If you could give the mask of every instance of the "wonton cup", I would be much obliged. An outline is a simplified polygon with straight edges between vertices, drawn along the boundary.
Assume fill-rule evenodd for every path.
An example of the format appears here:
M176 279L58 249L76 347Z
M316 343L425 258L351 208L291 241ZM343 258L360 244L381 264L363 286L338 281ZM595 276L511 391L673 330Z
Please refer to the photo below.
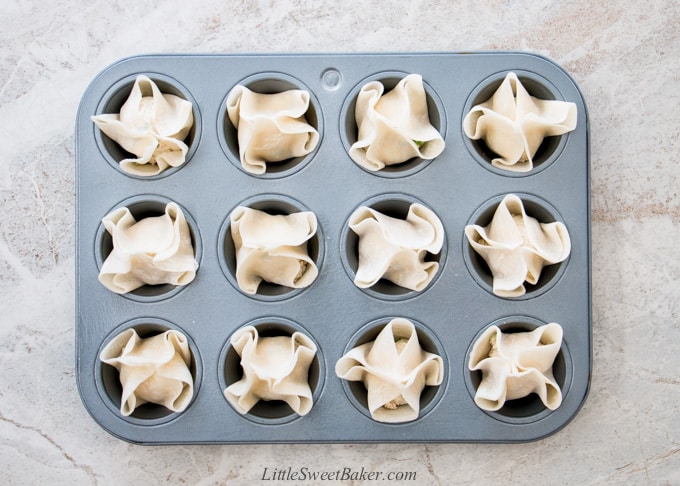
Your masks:
M312 211L299 212L286 215L272 215L260 210L239 206L231 212L231 234L234 244L236 259L236 278L240 289L248 295L256 294L260 283L264 281L292 288L304 288L312 284L318 275L318 268L308 252L308 241L317 233L317 218Z
M471 351L468 366L471 371L478 371L482 373L482 379L476 390L474 401L482 410L493 411L500 410L507 401L522 398L535 393L549 410L556 410L562 402L561 390L553 375L553 366L555 359L561 348L563 331L560 325L555 322L538 327L532 331L505 333L497 326L490 326L475 342Z
M231 345L239 356L243 374L240 380L229 385L224 391L224 395L230 404L241 414L246 414L261 400L268 401L279 400L285 402L298 415L304 416L311 410L313 403L313 395L308 380L310 367L318 349L311 339L301 332L295 332L289 336L272 336L262 337L254 326L245 326L234 333L230 339Z
M245 86L237 85L229 93L226 101L229 120L238 132L239 157L243 168L246 172L257 175L264 174L267 170L267 164L284 161L294 157L300 157L311 153L316 147L319 141L319 133L307 120L305 115L310 107L310 93L304 90L291 90L270 94L263 94L252 91Z
M99 281L107 288L116 293L122 294L130 292L144 285L158 285L162 284L185 285L191 282L195 277L198 264L195 258L189 226L181 209L175 202L167 203L163 216L149 217L137 221L127 207L118 208L103 218L102 222L107 232L111 235L113 242L113 249L104 262L99 273Z
M121 146L126 151L136 156L119 161L121 170L137 176L154 176L171 167L179 167L185 163L188 148L184 141L187 137L194 123L192 103L172 94L163 94L155 83L148 76L138 75L135 81L130 95L121 108L119 114L103 114L90 117L103 133Z
M120 411L123 416L130 416L136 408L147 403L159 404L174 412L180 412L186 409L192 398L194 386L193 379L190 369L192 358L187 339L180 331L169 330L155 336L141 338L133 328L122 332L106 345L100 354L100 361L118 369L122 391Z
M359 345L348 352L336 363L335 370L337 377L350 381L361 381L366 388L369 413L374 420L387 423L399 423L415 420L419 416L421 395L425 386L439 386L443 380L444 369L442 357L425 351L420 346L415 327L411 321L403 318L394 318L380 332L374 341Z
M501 297L520 297L526 293L525 281L533 285L537 284L544 266L560 263L569 256L571 249L571 241L566 227L562 222L542 223L527 214L520 196L509 194L504 197L498 206L490 223L484 227L477 225L467 225L464 230L470 245L486 262L493 277L493 293Z
M384 93L386 87L379 81L372 81L361 88L356 100L355 115L358 131L358 140L350 146L349 155L358 165L370 171L379 171L385 167L402 163L416 157L427 160L437 157L444 149L445 143L440 133L430 122L428 112L426 95L421 76L417 74L410 74L401 80L391 91Z
M575 103L555 100L541 100L530 95L515 73L510 72L490 99L473 107L463 120L463 128L466 135L473 140L484 140L488 148L497 155L491 162L493 166L515 172L527 172L533 168L533 158L545 137L562 135L575 129L577 121L577 112Z

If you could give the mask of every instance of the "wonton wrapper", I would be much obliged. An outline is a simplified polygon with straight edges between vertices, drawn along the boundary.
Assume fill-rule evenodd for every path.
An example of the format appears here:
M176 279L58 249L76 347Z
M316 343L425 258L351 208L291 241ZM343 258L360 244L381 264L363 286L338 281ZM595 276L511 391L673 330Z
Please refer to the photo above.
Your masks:
M195 277L198 264L195 259L189 228L183 213L175 202L166 204L165 215L145 218L137 222L127 207L118 208L103 218L103 224L112 237L113 249L104 262L99 275L99 281L111 291L121 294L132 291L146 284L151 285L167 284L178 285L185 285L191 282Z
M394 318L380 332L375 340L353 348L336 363L335 371L337 376L348 381L362 381L367 389L368 408L373 419L380 422L395 423L410 421L417 418L420 410L420 396L425 386L437 386L442 383L444 370L442 357L425 351L420 346L415 328L412 322L403 318Z
M308 382L309 369L316 353L317 348L310 338L298 331L289 336L260 337L256 328L252 326L247 326L236 331L229 341L240 357L244 376L238 381L225 388L224 394L231 405L241 414L246 414L260 400L280 400L286 402L298 415L305 415L311 410L313 403L311 389Z
M359 207L349 218L349 227L359 236L358 253L358 268L353 282L360 288L370 288L382 278L389 280L397 285L411 290L420 291L427 287L439 268L439 263L425 260L426 253L438 254L443 246L444 232L441 221L431 210L420 204L412 203L405 220L390 217L366 206Z
M534 285L538 282L543 266L562 262L569 256L571 248L570 238L565 225L561 222L541 223L526 214L521 200L517 195L510 194L505 196L497 208L492 220L488 226L469 225L465 227L465 234L471 246L486 262L493 276L493 294L504 297L515 297L524 295L526 291L524 281Z
M178 331L172 330L147 338L140 338L134 329L128 329L117 336L101 351L100 361L115 367L119 372L120 381L123 388L120 411L123 416L129 416L138 407L148 402L162 405L174 412L181 412L187 407L193 397L193 379L189 367L191 363L191 354L186 337Z
M131 174L142 176L152 176L160 173L169 167L178 167L185 163L188 147L184 142L194 122L191 102L174 95L161 93L156 84L146 76L138 75L129 96L118 114L104 114L90 117L101 131L127 151L133 154L137 157L120 160L121 169Z
M277 162L309 154L314 150L319 140L319 134L307 121L305 115L310 105L310 93L303 90L291 90L273 94L262 94L254 92L243 86L237 85L230 91L226 102L229 119L238 132L239 154L242 166L247 172L260 175L266 172L267 162Z
M231 232L236 254L236 277L239 287L248 294L256 294L259 284L264 281L293 288L303 288L311 285L318 275L318 270L307 250L307 242L317 231L317 221L314 213L309 211L283 215L272 215L260 210L239 206L231 212Z
M474 398L475 403L484 410L495 411L503 407L506 401L520 398L536 393L547 408L554 410L559 407L562 401L561 391L553 376L553 363L561 347L563 331L558 323L549 323L530 332L504 333L496 326L492 326L483 333L473 346L468 366L471 371L482 371L482 378Z
M437 157L444 149L445 143L439 132L430 123L425 92L421 75L411 74L404 78L388 93L384 94L384 85L378 81L371 82L362 87L356 101L355 116L358 129L358 139L350 148L349 155L359 165L370 171L378 171L389 165L399 164L416 157L428 160Z
M529 95L515 73L509 72L497 90L489 100L473 107L463 120L463 127L467 136L473 140L483 139L489 148L500 157L492 159L492 165L512 171L525 172L534 168L532 159L545 137L560 135L574 130L577 122L577 112L575 103L553 100L541 100Z

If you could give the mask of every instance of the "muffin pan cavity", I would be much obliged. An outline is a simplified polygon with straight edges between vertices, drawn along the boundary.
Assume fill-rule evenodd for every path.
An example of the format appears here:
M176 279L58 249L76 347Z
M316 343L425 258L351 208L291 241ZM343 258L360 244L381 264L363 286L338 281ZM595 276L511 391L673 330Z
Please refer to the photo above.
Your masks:
M589 389L592 356L589 170L589 130L586 106L577 85L562 68L542 56L518 52L453 53L212 55L181 54L136 56L116 62L94 78L82 97L76 121L76 263L75 342L77 383L84 406L95 421L114 436L135 444L172 444L466 442L505 443L538 440L564 428L581 408ZM564 333L553 371L562 393L561 405L551 411L535 396L509 401L497 411L482 410L474 400L481 374L468 370L469 352L476 338L494 323L507 332L530 330L547 323L559 323ZM471 107L489 98L509 73L515 73L533 97L570 102L576 107L576 129L544 140L528 173L495 169L483 142L472 142L461 126ZM91 116L119 111L140 74L152 79L162 91L191 102L194 124L184 142L189 147L185 163L149 177L130 175L117 165L127 154L95 126ZM465 238L465 225L487 225L504 196L519 196L528 215L543 223L560 222L569 230L569 257L542 269L538 283L516 298L494 295L491 272ZM121 385L116 368L99 360L102 351L120 332L131 329L146 337L174 328L186 336L192 356L193 397L179 413L152 404L121 409ZM133 271L108 263L100 284L99 275L114 243L102 220L115 210L126 206L135 220L162 215L169 202L175 202L185 216L198 268L191 274L184 228L182 260L170 273L186 285L145 285L129 292L154 265L142 265ZM264 173L256 143L243 167L239 153L239 134L228 116L240 101L270 106L271 97L254 96L237 85L263 95L304 89L275 100L292 99L284 123L301 131L292 136L267 117L272 133L296 140L277 152L282 156L315 147L306 154L267 164ZM301 394L262 385L266 378L239 356L257 337L283 337L304 333L303 354L316 347ZM362 381L349 381L364 360L376 374L382 369L362 354L343 359L348 351L381 335L379 352L413 368L415 335L423 349L428 381L418 400L413 388L394 385L368 408L367 390ZM387 92L408 78L370 121L385 128L407 99L421 118L414 129L362 130L362 143L349 153L359 136L355 110L362 86L379 81ZM135 244L121 261L146 261L175 254L154 238ZM254 376L270 397L249 408L251 396L229 386ZM119 236L131 228L129 215L121 211L106 219L106 225ZM247 139L269 132L252 120L261 110L245 110L251 132L241 133ZM389 332L398 328L409 332L392 347ZM379 133L369 158L365 133ZM359 264L359 242L373 265ZM400 143L398 150L384 149L392 134ZM413 153L433 158L397 161ZM414 325L393 324L401 317ZM307 212L299 217L275 218Z

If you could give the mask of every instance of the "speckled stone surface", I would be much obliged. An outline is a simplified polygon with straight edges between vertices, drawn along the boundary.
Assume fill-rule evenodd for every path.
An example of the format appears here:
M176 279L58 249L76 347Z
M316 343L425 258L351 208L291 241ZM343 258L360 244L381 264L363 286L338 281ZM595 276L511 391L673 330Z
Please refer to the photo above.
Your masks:
M680 357L680 243L680 35L678 2L629 0L617 2L537 1L390 2L234 1L179 2L74 0L66 2L0 0L3 24L0 30L0 202L0 466L3 484L340 484L371 484L360 471L416 472L417 481L390 481L414 484L680 484ZM580 87L588 105L591 132L593 363L590 395L574 420L558 433L540 441L515 445L455 444L180 446L147 447L128 444L109 435L92 420L79 399L74 372L74 122L79 101L91 78L108 65L125 56L159 52L208 53L458 51L499 49L529 51L546 55L567 69ZM286 480L276 471L351 471L346 480Z

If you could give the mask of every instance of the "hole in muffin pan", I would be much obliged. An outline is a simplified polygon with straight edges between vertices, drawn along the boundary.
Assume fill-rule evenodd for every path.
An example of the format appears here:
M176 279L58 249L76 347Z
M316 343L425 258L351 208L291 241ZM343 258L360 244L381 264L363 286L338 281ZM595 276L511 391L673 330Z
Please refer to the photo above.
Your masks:
M292 336L295 332L299 332L310 338L317 348L314 358L309 368L308 381L312 394L313 403L311 413L319 398L324 385L325 365L321 349L313 335L296 322L280 317L263 317L247 323L242 326L252 326L256 328L260 337ZM260 400L246 414L242 414L234 409L234 413L256 423L267 425L275 425L284 424L304 417L297 414L288 404L281 400ZM219 374L218 379L221 392L228 406L233 409L222 393L230 385L240 380L243 376L243 369L240 363L241 359L230 343L231 334L222 349L219 359Z
M530 95L542 100L565 100L555 86L543 77L529 71L517 70L498 72L483 81L472 91L466 102L462 115L460 128L464 143L469 152L477 162L485 168L499 175L511 177L524 177L538 173L546 169L561 155L570 133L561 135L545 137L532 159L533 167L530 171L524 172L513 171L493 166L490 161L499 156L489 148L483 139L473 140L468 137L463 130L462 121L474 106L488 101L500 86L509 72L514 72Z
M122 78L106 92L96 110L96 115L107 114L118 114L121 108L129 96L138 74L143 74L150 78L158 87L163 94L169 94L177 96L192 103L193 124L187 136L183 141L187 145L188 149L185 162L177 167L170 167L156 175L142 176L129 173L121 169L119 162L124 159L137 157L128 152L117 143L106 135L92 122L96 142L100 151L108 163L118 171L129 177L144 180L154 180L166 177L180 170L189 163L197 148L201 137L202 120L197 102L188 90L176 80L166 75L155 73L139 73Z
M100 396L109 410L122 420L138 425L150 426L159 425L174 420L190 409L194 400L198 394L202 378L202 366L199 351L191 336L178 326L163 319L149 317L147 318L137 318L120 325L107 336L97 352L95 367L95 379ZM106 345L117 336L130 328L134 329L141 338L148 338L162 333L168 330L175 330L181 332L187 339L191 354L191 363L189 368L193 379L194 386L192 399L186 409L180 412L174 412L161 404L147 403L137 407L128 417L122 415L120 411L122 391L119 374L115 367L100 361L99 356Z
M491 271L486 262L474 249L470 244L465 234L463 232L463 258L468 271L477 284L497 298L512 300L526 300L540 296L554 287L565 272L570 260L570 256L563 261L558 263L544 266L541 272L538 282L534 285L524 281L526 291L524 295L513 297L499 296L493 293L493 279ZM558 211L551 205L537 196L521 193L514 193L521 199L527 215L536 218L541 223L564 222ZM475 211L466 225L474 224L485 227L490 223L497 208L505 195L499 195L487 201Z
M161 216L165 213L165 206L173 200L157 195L140 195L123 200L108 211L102 218L116 209L123 207L127 207L137 222L145 218ZM139 302L157 302L172 297L194 282L183 285L162 284L156 285L144 285L130 292L118 295ZM102 265L113 249L113 239L101 222L95 237L95 257L98 270L101 271ZM200 266L202 254L202 245L197 223L184 207L176 201L175 202L180 206L188 225L195 257L199 265L197 272L197 279Z
M307 155L291 158L277 162L267 162L265 174L253 174L246 171L241 164L239 152L238 131L230 121L227 111L226 100L233 86L229 90L222 101L219 109L217 130L219 142L223 151L232 164L245 173L251 176L261 178L279 178L288 176L297 172L306 166L315 156L323 140L323 117L320 103L312 90L299 80L283 73L274 72L270 73L261 73L250 76L236 83L257 93L264 94L274 94L290 90L306 90L310 95L309 107L305 115L307 122L319 132L319 140L316 147Z
M371 174L388 178L396 178L409 176L422 170L437 158L428 160L417 157L408 160L402 163L386 166L382 169L377 171L370 171L356 164L349 156L350 147L358 140L358 128L355 117L356 99L363 86L372 81L380 81L385 88L384 94L391 90L405 77L410 73L402 72L382 72L366 78L353 88L345 100L341 109L340 118L340 136L349 161ZM423 78L423 85L426 95L428 113L430 122L439 132L446 142L446 116L443 102L432 87Z
M236 208L232 208L221 226L218 239L218 254L220 266L222 271L233 287L247 297L263 301L278 301L294 297L313 286L315 282L311 283L308 287L296 288L289 287L264 281L261 282L256 293L252 295L246 293L240 288L236 278L236 253L231 231L231 224L230 213ZM246 199L237 205L263 211L271 215L287 215L311 210L296 200L287 196L276 194L261 195ZM320 276L324 255L323 235L319 222L317 218L317 231L307 242L307 253L317 266Z
M423 324L411 318L403 317L413 323L421 347L424 351L438 355L442 358L444 373L442 384L437 386L424 386L420 398L420 408L418 417L412 421L397 423L379 423L389 426L397 426L412 423L423 418L433 410L444 395L447 387L449 366L448 359L442 344L433 332ZM378 335L389 322L396 317L384 317L372 321L361 327L352 337L343 351L342 356L354 348L375 340ZM350 381L338 378L348 399L357 410L370 419L374 421L368 408L367 389L362 381Z
M547 408L536 394L533 393L525 397L506 401L503 407L496 411L480 410L498 420L509 423L524 424L535 422L544 418L550 414L558 411L559 407L554 411ZM470 371L468 367L471 351L476 341L488 327L495 325L504 333L511 333L531 331L548 323L528 316L509 316L495 321L484 327L474 338L468 348L465 359L465 383L474 406L478 408L474 401L476 391L482 379L482 371ZM572 359L563 336L561 348L557 355L553 364L553 375L561 391L564 404L571 385L573 370Z
M411 290L393 283L385 279L381 279L371 287L364 288L355 287L370 296L380 299L394 301L406 300L422 294L435 285L444 268L447 255L447 245L446 228L444 228L444 240L440 251L437 255L427 252L425 262L436 262L440 264L436 274L429 283L427 287L420 291ZM373 197L355 207L350 214L363 205L394 218L405 219L412 203L418 203L433 211L439 217L436 211L429 205L409 195L396 193L394 194L384 194ZM349 215L343 226L340 238L341 245L340 254L343 266L350 280L354 282L358 266L359 254L358 256L359 237L349 226Z

